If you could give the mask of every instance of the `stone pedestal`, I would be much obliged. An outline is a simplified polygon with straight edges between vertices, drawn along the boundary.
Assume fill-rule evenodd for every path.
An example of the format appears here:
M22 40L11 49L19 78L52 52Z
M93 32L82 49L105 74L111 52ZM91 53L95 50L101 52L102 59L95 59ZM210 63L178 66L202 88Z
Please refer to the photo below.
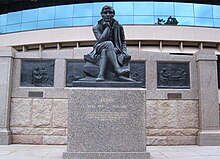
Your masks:
M208 146L215 145L220 145L220 140L219 119L219 111L218 94L217 65L217 61L216 63L217 58L214 51L202 50L198 51L195 55L197 64L198 71L198 75L199 107L199 128L200 130L198 134L198 145L204 145Z
M69 98L68 131L67 152L64 153L63 158L66 159L130 159L149 159L149 153L146 152L145 135L145 90L141 89L97 88L79 88L71 90Z
M6 145L11 143L11 132L9 129L10 111L10 106L11 92L12 74L13 56L13 50L10 49L12 48L0 48L0 93L1 91L0 100L0 145Z

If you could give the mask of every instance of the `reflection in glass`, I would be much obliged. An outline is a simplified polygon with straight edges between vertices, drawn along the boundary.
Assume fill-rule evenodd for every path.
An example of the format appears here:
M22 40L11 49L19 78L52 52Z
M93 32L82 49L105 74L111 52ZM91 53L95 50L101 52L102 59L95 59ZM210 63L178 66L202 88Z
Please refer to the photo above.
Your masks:
M194 12L193 11L193 4L191 3L174 3L175 11L175 16L189 16L193 17Z
M37 21L38 15L38 9L32 9L28 10L24 10L22 16L22 22L26 22Z
M209 26L213 27L213 19L201 18L195 18L195 25L198 26Z
M63 5L61 6L56 6L56 9L55 18L68 18L73 17L73 5Z
M27 23L22 23L21 30L32 30L37 29L37 22L31 22Z
M92 16L92 3L88 3L84 4L75 4L74 7L74 17L81 17L88 16Z
M220 27L220 19L214 19L214 27Z
M97 3L93 3L93 16L100 16L100 12L103 6L108 5L113 6L113 2L99 2Z
M188 25L193 26L194 24L194 18L186 17L176 17L177 21L179 22L178 25Z
M171 2L155 2L154 5L154 9L155 15L163 15L174 16L174 12L173 3Z
M114 10L115 8L116 15L133 15L133 10L134 12L133 6L133 2L114 2L113 5Z
M134 2L134 15L153 15L153 2Z
M38 28L37 26L38 29L47 28L53 28L54 26L54 20L48 20L46 21L38 21Z
M45 20L54 19L55 9L55 7L47 7L43 8L39 8L39 11L38 20Z
M84 17L82 18L74 18L74 23L73 21L74 26L79 26L88 25L92 25L92 17Z
M5 33L6 33L6 26L1 26L0 29L0 34Z
M0 26L3 26L7 24L7 14L4 14L0 15Z
M55 27L59 27L72 26L73 22L72 18L69 18L65 19L59 19L55 20Z
M117 20L122 24L133 24L134 22L134 17L132 16L115 16L116 21Z
M213 8L213 17L216 18L220 18L220 6L214 5Z
M134 16L134 24L154 24L154 16Z
M21 23L22 13L22 11L20 11L16 12L8 13L7 21L7 25L8 23L9 25L12 24Z
M8 25L7 28L7 32L16 32L21 30L21 24L17 24L15 25Z
M200 17L213 18L213 13L212 15L213 11L212 5L197 4L194 4L195 16L196 17Z

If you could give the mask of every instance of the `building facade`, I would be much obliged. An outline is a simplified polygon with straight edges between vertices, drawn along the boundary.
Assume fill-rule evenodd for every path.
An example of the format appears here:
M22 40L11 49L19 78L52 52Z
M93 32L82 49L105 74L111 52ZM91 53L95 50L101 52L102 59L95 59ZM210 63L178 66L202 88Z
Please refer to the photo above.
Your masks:
M0 108L0 144L19 143L42 144L66 144L67 127L68 93L71 89L71 82L81 77L80 70L83 65L83 56L91 51L96 39L92 32L92 27L100 18L100 9L107 4L113 6L116 12L115 18L123 24L126 36L128 52L131 56L134 69L140 71L131 75L137 77L143 81L143 87L146 91L146 125L147 145L187 145L191 144L206 145L220 145L219 114L218 67L218 56L220 52L220 5L215 0L204 3L200 1L169 1L165 2L155 1L122 1L108 2L67 0L63 1L44 1L38 0L22 1L11 1L3 0L0 4L0 80L2 94Z

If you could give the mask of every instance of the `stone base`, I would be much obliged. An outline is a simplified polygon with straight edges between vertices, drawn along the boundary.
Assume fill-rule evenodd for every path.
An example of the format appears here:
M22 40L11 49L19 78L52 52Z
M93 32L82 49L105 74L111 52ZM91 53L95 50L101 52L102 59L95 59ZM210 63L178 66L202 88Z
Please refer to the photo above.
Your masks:
M11 144L11 132L7 130L3 129L0 128L0 145L7 145Z
M119 153L115 152L117 153L112 152L106 153L108 152L104 153L100 153L96 152L92 153L93 152L89 153L68 153L64 152L63 157L63 159L79 159L77 158L82 159L150 159L150 153L145 152L141 153L143 152L138 153L140 152L126 153Z
M198 134L198 145L203 146L220 146L220 130L208 130L206 131L200 131Z

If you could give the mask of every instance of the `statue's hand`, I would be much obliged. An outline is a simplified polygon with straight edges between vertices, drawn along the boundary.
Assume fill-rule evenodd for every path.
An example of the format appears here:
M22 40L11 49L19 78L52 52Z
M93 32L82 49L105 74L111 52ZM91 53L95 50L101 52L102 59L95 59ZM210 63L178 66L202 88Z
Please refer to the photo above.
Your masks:
M110 28L110 22L103 22L103 25L102 25L104 29L106 28Z

